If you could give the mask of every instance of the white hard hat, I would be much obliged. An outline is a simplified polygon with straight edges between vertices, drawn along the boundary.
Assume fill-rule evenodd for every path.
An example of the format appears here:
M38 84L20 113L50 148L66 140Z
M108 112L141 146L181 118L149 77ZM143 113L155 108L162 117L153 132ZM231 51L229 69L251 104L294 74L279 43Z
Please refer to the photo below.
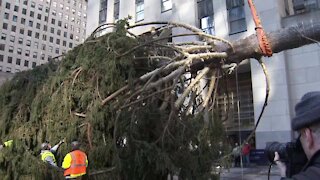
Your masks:
M45 142L41 144L41 149L43 149L43 150L48 148L49 144L48 142Z

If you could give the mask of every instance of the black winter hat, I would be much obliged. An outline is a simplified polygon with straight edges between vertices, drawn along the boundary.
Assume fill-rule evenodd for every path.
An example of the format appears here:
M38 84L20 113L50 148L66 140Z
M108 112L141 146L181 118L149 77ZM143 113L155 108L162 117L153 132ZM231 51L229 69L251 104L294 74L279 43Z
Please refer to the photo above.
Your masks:
M320 124L320 91L316 91L312 92L309 92L304 95L301 99L301 100L295 107L296 116L292 119L292 129L294 130L298 130L309 126L313 124L319 122Z

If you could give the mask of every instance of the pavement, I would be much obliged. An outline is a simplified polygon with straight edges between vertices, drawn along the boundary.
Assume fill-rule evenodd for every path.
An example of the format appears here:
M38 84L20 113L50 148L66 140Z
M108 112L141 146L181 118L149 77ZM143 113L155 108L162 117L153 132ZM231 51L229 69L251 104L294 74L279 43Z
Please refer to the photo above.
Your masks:
M256 166L252 165L251 167L243 168L238 167L234 168L226 169L222 170L221 177L220 175L220 180L268 180L268 174L269 166ZM280 180L280 173L276 166L273 166L271 169L270 176L270 180Z

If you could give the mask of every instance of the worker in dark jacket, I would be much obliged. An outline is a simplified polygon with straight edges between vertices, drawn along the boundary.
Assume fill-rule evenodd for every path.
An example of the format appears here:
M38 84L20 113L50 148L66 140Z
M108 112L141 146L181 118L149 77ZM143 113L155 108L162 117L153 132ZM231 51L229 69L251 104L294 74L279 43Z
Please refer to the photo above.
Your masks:
M310 92L305 94L295 108L296 115L292 121L292 129L296 131L300 134L300 140L304 151L308 159L308 163L305 166L301 172L295 175L291 178L285 178L286 167L284 163L280 161L279 155L276 151L274 159L276 163L280 170L281 176L281 180L289 179L300 180L315 180L320 179L320 91L315 92Z

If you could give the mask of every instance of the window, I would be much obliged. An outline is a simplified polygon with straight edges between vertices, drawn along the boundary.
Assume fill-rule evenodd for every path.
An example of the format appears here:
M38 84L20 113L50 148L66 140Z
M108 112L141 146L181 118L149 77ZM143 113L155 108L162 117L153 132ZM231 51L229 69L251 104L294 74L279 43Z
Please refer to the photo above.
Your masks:
M44 60L45 58L45 54L41 54L41 60Z
M144 0L136 0L136 22L141 21L144 19Z
M66 46L66 43L67 45L66 41L63 41L63 46L67 47Z
M7 23L3 23L3 29L8 29L8 24Z
M2 33L1 38L2 40L6 40L6 36L8 36L4 33Z
M30 30L29 29L27 34L30 38L32 35L32 31Z
M37 58L37 52L34 52L33 54L33 58Z
M47 25L44 25L43 27L43 31L47 31Z
M0 50L4 51L5 49L5 44L0 44Z
M10 3L7 2L5 7L7 8L5 9L10 9Z
M22 49L20 48L17 49L17 54L21 55L22 53Z
M34 42L34 46L37 50L38 48L39 43L38 42Z
M71 47L72 49L73 45L70 41L69 46L70 49Z
M16 26L12 25L11 30L12 32L16 32Z
M9 19L9 13L6 13L5 11L4 15L4 19Z
M51 19L51 24L55 24L55 19Z
M233 34L245 31L247 30L246 23L244 8L244 0L227 0L228 19L229 23L229 34Z
M40 25L41 27L40 23L37 23L36 26L37 29L40 29Z
M0 54L0 62L3 62L4 56Z
M37 31L35 34L35 38L38 39L40 38L40 35Z
M302 13L309 12L314 10L319 9L319 4L320 6L319 0L292 0L292 4L293 12L292 11L290 12L289 4L291 4L291 3L287 1L289 0L285 0L286 10L287 15L301 14Z
M18 6L14 6L14 11L17 12L19 11L19 7Z
M38 6L38 10L42 11L43 9L43 5L39 4Z
M55 51L56 54L59 54L59 48L56 48Z
M28 0L23 0L23 4L26 5L28 5Z
M27 11L27 9L23 8L22 10L22 14L26 15Z
M13 15L12 21L15 22L17 22L18 17L15 15Z
M43 43L41 49L44 50L46 50L46 45L44 44Z
M10 42L15 42L15 36L11 35L10 36Z
M30 11L30 17L34 17L34 12L32 11Z
M61 30L57 30L57 35L61 36L59 35L61 35Z
M214 25L214 18L213 5L212 0L198 0L198 16L200 23L200 27L205 33L213 35L215 34Z
M30 50L26 50L25 52L25 56L30 56Z
M16 65L20 65L21 63L21 59L17 58L16 61Z
M8 56L7 61L9 64L12 64L12 59L14 59L10 56Z
M49 46L49 52L52 52L53 50L53 46Z
M67 37L67 32L64 32L64 37Z
M37 17L37 19L41 20L41 14L38 14Z
M61 20L63 18L63 14L60 12L59 11L58 15Z
M31 7L34 8L35 8L35 2L32 1L31 3Z
M11 68L9 67L7 67L6 70L7 73L10 73L11 72Z
M9 52L12 53L13 53L14 49L14 47L13 46L9 46Z
M42 38L42 40L46 41L47 37L45 34L44 34Z
M31 45L31 40L27 40L26 43L26 45L30 47Z
M24 34L24 28L21 28L20 30L20 34Z
M49 42L53 43L53 37L49 37Z
M29 63L29 61L27 60L24 61L24 66L27 67L28 67Z
M36 67L36 62L32 62L32 68Z
M170 0L161 0L161 11L164 12L172 9L172 1Z
M33 25L33 21L30 20L28 24L31 28Z
M52 33L54 33L54 28L52 26L50 29L51 34Z
M56 44L60 45L60 39L56 39Z
M119 19L119 15L120 5L120 0L115 0L114 3L114 19L117 20Z
M104 23L106 22L107 16L107 0L100 0L100 4L99 17L99 24Z
M19 37L18 42L19 44L23 44L23 38L21 37Z
M21 18L21 24L25 24L26 20L25 18Z
M62 25L62 21L58 21L58 26L61 27Z

